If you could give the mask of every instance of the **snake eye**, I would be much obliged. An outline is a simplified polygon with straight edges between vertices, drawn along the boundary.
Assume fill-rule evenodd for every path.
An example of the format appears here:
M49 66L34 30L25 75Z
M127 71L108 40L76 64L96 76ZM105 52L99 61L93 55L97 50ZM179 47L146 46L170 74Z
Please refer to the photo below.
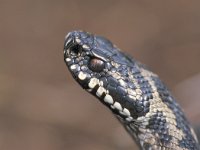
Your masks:
M97 58L92 58L89 63L88 65L90 66L88 66L89 68L90 69L95 72L101 72L104 68L105 66L104 61L101 60Z

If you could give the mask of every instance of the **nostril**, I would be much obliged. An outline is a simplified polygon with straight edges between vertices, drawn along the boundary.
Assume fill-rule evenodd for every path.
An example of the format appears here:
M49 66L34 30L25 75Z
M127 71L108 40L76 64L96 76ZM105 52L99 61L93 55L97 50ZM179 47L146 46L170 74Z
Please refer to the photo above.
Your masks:
M78 55L79 51L80 53L81 47L79 45L75 45L71 47L70 50L72 54Z

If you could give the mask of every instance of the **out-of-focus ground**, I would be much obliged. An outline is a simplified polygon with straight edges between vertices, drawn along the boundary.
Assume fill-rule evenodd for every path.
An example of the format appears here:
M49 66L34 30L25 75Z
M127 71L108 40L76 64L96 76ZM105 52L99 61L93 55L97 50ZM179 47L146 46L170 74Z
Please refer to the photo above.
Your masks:
M142 62L151 67L154 72L158 73L174 94L185 111L187 116L192 123L200 123L200 118L199 102L200 91L200 1L196 0L186 1L162 1L158 0L152 1L138 0L126 1L106 0L108 1L76 0L71 1L65 0L52 1L48 0L0 0L0 150L65 150L69 149L74 150L126 150L133 149L135 145L122 127L109 111L103 106L93 97L80 88L78 84L73 80L64 63L63 58L63 51L64 37L70 30L81 29L105 36L112 40L116 45Z

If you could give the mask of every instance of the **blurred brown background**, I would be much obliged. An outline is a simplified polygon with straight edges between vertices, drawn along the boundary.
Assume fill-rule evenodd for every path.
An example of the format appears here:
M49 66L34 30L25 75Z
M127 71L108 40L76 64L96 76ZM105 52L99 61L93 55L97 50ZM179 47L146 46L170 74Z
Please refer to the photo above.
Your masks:
M193 124L200 122L199 98L200 92L200 1L196 0L184 1L162 1L158 0L152 1L138 0L126 1L106 0L108 1L78 0L71 1L65 0L60 0L56 1L50 0L0 0L0 150L66 150L70 149L75 150L127 150L132 149L135 145L123 128L108 110L93 97L80 88L78 84L73 80L65 66L63 59L63 50L64 38L68 31L77 29L81 29L108 37L119 47L133 56L137 59L151 67L153 71L159 74L172 91L185 111L190 120Z

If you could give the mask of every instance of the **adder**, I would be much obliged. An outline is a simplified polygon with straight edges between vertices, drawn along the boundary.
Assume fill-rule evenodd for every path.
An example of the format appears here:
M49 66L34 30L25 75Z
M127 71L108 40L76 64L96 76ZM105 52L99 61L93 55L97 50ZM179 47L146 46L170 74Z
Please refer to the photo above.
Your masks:
M199 149L199 144L194 131L184 114L180 106L165 85L156 74L151 71L145 66L130 56L123 53L119 48L106 38L83 31L72 31L66 36L64 46L64 59L67 66L73 77L80 85L84 89L93 95L103 104L112 111L117 118L123 125L135 141L140 149L147 150L195 150Z

